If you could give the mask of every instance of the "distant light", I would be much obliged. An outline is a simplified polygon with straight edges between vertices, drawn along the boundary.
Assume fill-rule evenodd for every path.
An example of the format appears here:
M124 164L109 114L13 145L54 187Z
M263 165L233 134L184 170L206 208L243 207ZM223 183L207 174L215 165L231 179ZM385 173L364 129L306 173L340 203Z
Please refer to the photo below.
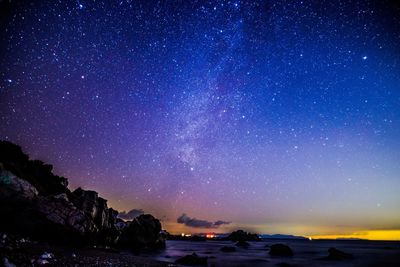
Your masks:
M81 4L79 4L79 9L83 9L83 5Z
M369 58L367 56L363 56L362 59L365 60Z
M307 238L311 241L312 241L312 237Z

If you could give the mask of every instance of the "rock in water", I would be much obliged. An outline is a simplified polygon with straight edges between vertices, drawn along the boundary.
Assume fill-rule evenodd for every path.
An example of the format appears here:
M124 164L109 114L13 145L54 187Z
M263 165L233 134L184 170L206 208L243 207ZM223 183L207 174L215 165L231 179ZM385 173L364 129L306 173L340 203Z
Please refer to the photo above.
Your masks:
M337 261L344 260L350 260L354 258L352 254L346 253L342 251L335 248L330 248L328 251L329 255L328 256L323 258L323 259L328 260L333 260Z
M272 256L279 256L288 257L293 256L293 252L291 248L289 246L282 244L274 244L270 246L270 250L269 254Z
M242 230L238 230L233 232L226 238L232 241L259 241L261 240L257 234L254 234L246 232Z
M160 234L161 230L161 225L160 221L149 214L144 214L137 217L131 222L123 229L118 241L118 244L120 247L129 248L136 250L143 248L148 248L152 249L163 248L165 247L165 241Z
M196 253L192 253L194 254L184 256L184 257L177 259L175 262L179 264L190 266L207 265L207 262L208 258L206 257L201 257L196 254Z

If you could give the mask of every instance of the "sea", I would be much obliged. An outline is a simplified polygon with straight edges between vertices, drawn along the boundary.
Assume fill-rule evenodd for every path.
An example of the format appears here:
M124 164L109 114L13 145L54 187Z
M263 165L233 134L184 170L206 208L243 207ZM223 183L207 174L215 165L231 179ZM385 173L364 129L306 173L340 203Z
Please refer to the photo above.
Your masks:
M209 240L205 241L184 241L168 240L165 250L155 253L148 253L142 256L146 257L173 264L177 259L183 256L194 253L203 257L208 257L208 266L213 267L237 267L286 266L365 266L400 267L400 242L357 240L278 240L275 239L256 242L250 242L249 248L244 248L236 247L236 252L222 252L221 248L225 246L234 246L235 243L228 241ZM290 257L276 257L269 255L269 246L278 243L287 245L294 251L294 256ZM323 260L322 258L328 255L328 249L332 247L354 255L354 259L350 260L337 261Z

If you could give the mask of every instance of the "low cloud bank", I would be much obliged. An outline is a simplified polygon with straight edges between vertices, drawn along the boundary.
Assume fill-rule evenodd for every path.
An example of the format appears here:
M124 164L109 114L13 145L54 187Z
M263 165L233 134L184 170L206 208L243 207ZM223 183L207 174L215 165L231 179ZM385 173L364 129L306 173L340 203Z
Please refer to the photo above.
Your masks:
M203 220L198 219L187 216L188 215L184 213L179 217L177 218L177 222L181 224L183 224L189 227L198 228L217 228L223 225L226 225L232 223L230 222L225 221L221 220L218 220L214 222Z

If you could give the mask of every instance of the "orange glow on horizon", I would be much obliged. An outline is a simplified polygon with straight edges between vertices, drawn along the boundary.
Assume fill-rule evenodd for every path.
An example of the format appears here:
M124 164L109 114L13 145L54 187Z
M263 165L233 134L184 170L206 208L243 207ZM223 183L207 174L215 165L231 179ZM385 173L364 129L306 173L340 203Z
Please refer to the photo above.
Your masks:
M229 233L238 229L250 229L247 231L263 234L263 233L267 234L282 233L308 237L310 239L326 239L349 238L353 238L373 240L379 240L400 241L400 229L375 230L363 229L354 229L348 230L345 228L338 228L326 226L318 226L288 225L279 224L271 225L268 228L265 224L255 225L235 225L232 227L216 229L211 233L207 233L207 229L196 229L185 227L184 225L173 222L164 222L163 225L164 229L173 234L179 234L184 233L194 235L204 233L217 235L215 234Z
M325 239L356 238L360 239L377 240L385 240L396 241L400 241L400 230L368 230L366 231L356 232L351 234L347 234L335 235L336 234L328 235L314 235L310 236L310 238L315 239Z

